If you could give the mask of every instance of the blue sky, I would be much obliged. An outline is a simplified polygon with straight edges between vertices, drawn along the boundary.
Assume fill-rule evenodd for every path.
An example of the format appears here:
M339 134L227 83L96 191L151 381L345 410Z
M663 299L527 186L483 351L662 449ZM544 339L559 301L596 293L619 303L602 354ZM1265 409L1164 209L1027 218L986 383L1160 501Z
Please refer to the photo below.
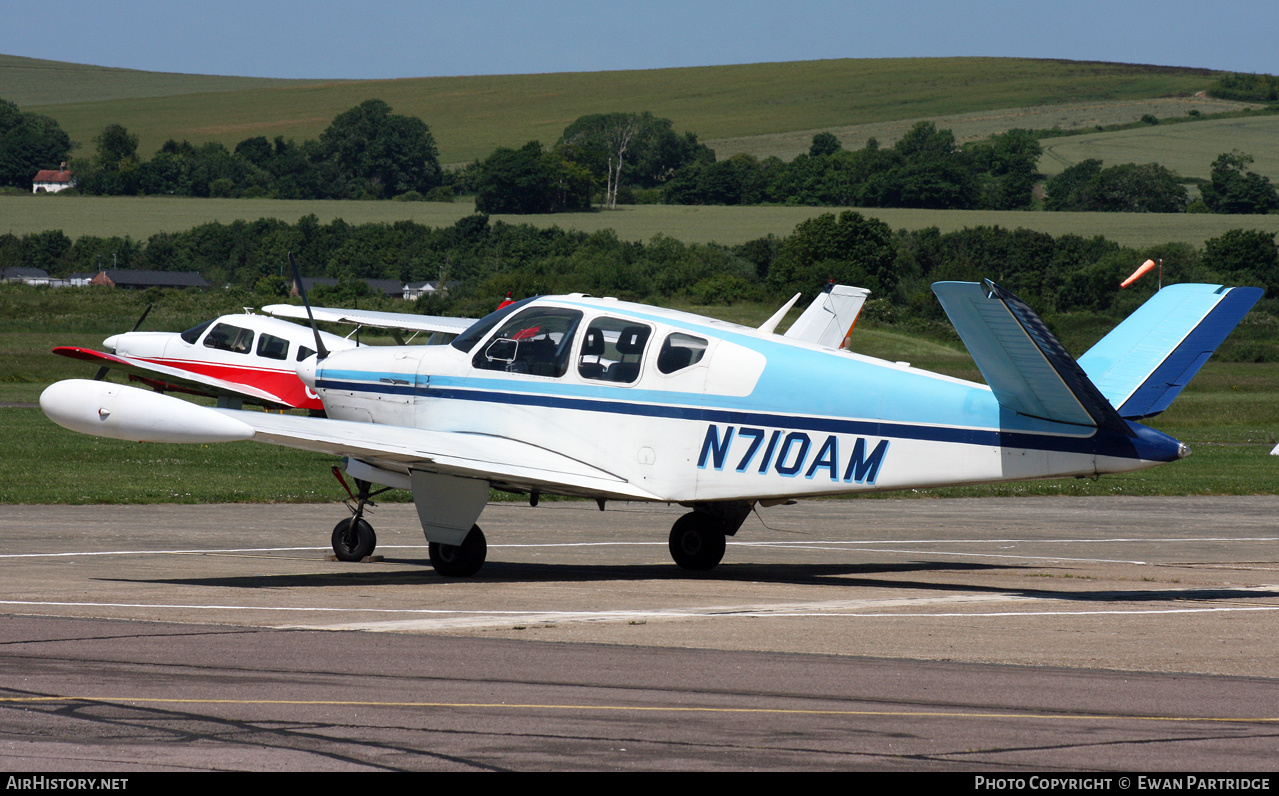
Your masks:
M119 0L109 3L91 0L0 0L0 53L159 71L271 77L380 78L632 69L814 59L943 56L1005 56L1117 61L1279 74L1279 4L1273 0L1194 2L1187 0L1084 0L1045 2L1030 0L784 0L594 0L435 0L428 2L349 0Z

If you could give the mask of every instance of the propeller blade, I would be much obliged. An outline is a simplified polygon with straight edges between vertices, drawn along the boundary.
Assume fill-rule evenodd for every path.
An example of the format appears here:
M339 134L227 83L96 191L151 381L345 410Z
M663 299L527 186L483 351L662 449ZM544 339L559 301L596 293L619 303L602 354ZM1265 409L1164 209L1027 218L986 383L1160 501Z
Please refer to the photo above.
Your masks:
M131 332L137 331L153 307L153 303L148 305L131 330Z
M324 346L312 312L294 255L289 251L288 257L292 272L294 282L303 301L311 327L313 331L317 354L317 361L328 358L328 352Z

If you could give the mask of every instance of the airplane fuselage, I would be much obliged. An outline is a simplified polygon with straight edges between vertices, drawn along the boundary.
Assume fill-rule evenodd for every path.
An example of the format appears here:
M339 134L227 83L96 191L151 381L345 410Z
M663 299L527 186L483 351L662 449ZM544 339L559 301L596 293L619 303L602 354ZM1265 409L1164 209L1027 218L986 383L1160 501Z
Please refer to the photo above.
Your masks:
M331 418L514 440L555 453L661 500L684 502L751 500L1128 471L1176 459L1186 451L1176 440L1132 422L1130 434L1028 417L1003 410L987 386L838 350L826 349L706 318L610 300L558 296L522 306L488 329L447 346L384 347L332 354L312 377ZM507 477L493 485L528 491L545 488L542 480ZM392 459L367 462L391 472L408 471ZM608 490L546 489L608 497Z

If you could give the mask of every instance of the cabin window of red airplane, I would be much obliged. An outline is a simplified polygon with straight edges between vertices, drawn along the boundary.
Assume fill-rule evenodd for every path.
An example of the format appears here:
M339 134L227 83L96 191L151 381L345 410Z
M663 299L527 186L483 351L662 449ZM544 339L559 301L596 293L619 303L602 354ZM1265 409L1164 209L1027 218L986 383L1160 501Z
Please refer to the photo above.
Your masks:
M524 311L506 321L488 341L481 346L472 361L475 368L559 378L566 372L575 331L582 317L581 311L559 308L535 307Z
M238 353L249 353L252 349L254 334L251 330L224 323L218 323L209 333L204 341L204 346L210 348Z
M667 337L658 355L657 366L661 373L670 374L699 362L705 354L708 343L706 339L681 333L673 333Z
M259 338L257 349L258 356L276 360L286 360L289 346L289 341L266 333L262 333Z
M190 344L195 345L203 333L214 321L210 320L202 323L180 334L181 339Z
M317 353L316 351L305 346L299 346L296 356L296 361L302 361Z
M579 358L579 373L583 378L622 383L632 383L638 379L645 348L651 334L650 327L620 319L604 317L592 321L585 334Z

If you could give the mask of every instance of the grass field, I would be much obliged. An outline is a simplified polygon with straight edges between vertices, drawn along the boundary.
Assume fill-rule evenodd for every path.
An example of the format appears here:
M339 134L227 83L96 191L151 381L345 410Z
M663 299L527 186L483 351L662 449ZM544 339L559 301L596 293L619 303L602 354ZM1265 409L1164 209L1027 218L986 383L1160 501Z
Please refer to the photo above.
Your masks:
M1185 118L1192 110L1204 115L1239 112L1245 108L1260 109L1261 105L1219 100L1204 96L1181 96L1019 107L977 111L928 117L938 128L950 130L961 143L985 138L1015 128L1042 130L1053 129L1091 131L1097 127L1135 123L1148 114L1160 119ZM773 156L789 161L799 154L808 152L813 134L822 130L799 130L782 133L722 139L705 142L715 148L720 159L741 152L761 158ZM884 147L892 144L921 119L900 119L832 128L827 130L838 137L846 150L862 149L872 136Z
M1087 158L1099 158L1108 166L1123 163L1159 163L1183 177L1209 179L1212 161L1222 153L1238 150L1253 155L1256 161L1249 168L1279 183L1279 116L1267 114L1263 116L1207 120L1185 124L1148 126L1135 129L1092 133L1043 141L1044 154L1040 160L1040 171L1051 176Z
M127 99L218 92L239 91L260 88L291 86L299 87L327 81L160 73L48 60L0 54L0 96L21 106L115 101Z
M1033 59L929 58L921 59L851 59L635 71L434 78L260 86L208 93L215 80L185 94L174 76L143 72L111 75L117 82L110 99L85 102L68 86L106 79L99 68L85 67L86 76L75 78L69 65L47 70L0 64L0 96L27 96L22 109L51 115L78 141L88 146L103 125L118 122L140 137L140 153L149 158L167 138L222 142L230 146L252 135L315 139L337 114L373 96L387 101L397 112L421 117L432 128L444 163L460 163L487 156L497 146L519 146L532 139L552 144L571 121L588 113L648 110L709 141L1032 106L1188 97L1209 87L1216 74L1206 70ZM131 91L117 84L125 78L139 82Z
M339 217L350 224L413 221L430 226L448 226L474 211L473 202L430 203L126 197L0 196L0 232L21 235L59 228L72 239L83 235L126 236L142 240L160 231L181 232L203 223L278 218L293 224L304 215L314 214L325 224ZM1100 235L1124 245L1140 248L1172 241L1198 245L1233 228L1279 232L1279 216L1255 215L1072 213L1017 211L954 211L869 208L858 212L880 219L895 229L918 229L936 226L944 232L984 225L1031 229L1057 235L1070 233L1088 237ZM846 208L761 206L747 207L636 205L601 212L491 217L510 223L588 231L613 230L624 240L647 241L660 234L688 242L714 242L731 246L769 234L789 236L797 223L825 213L837 213Z

